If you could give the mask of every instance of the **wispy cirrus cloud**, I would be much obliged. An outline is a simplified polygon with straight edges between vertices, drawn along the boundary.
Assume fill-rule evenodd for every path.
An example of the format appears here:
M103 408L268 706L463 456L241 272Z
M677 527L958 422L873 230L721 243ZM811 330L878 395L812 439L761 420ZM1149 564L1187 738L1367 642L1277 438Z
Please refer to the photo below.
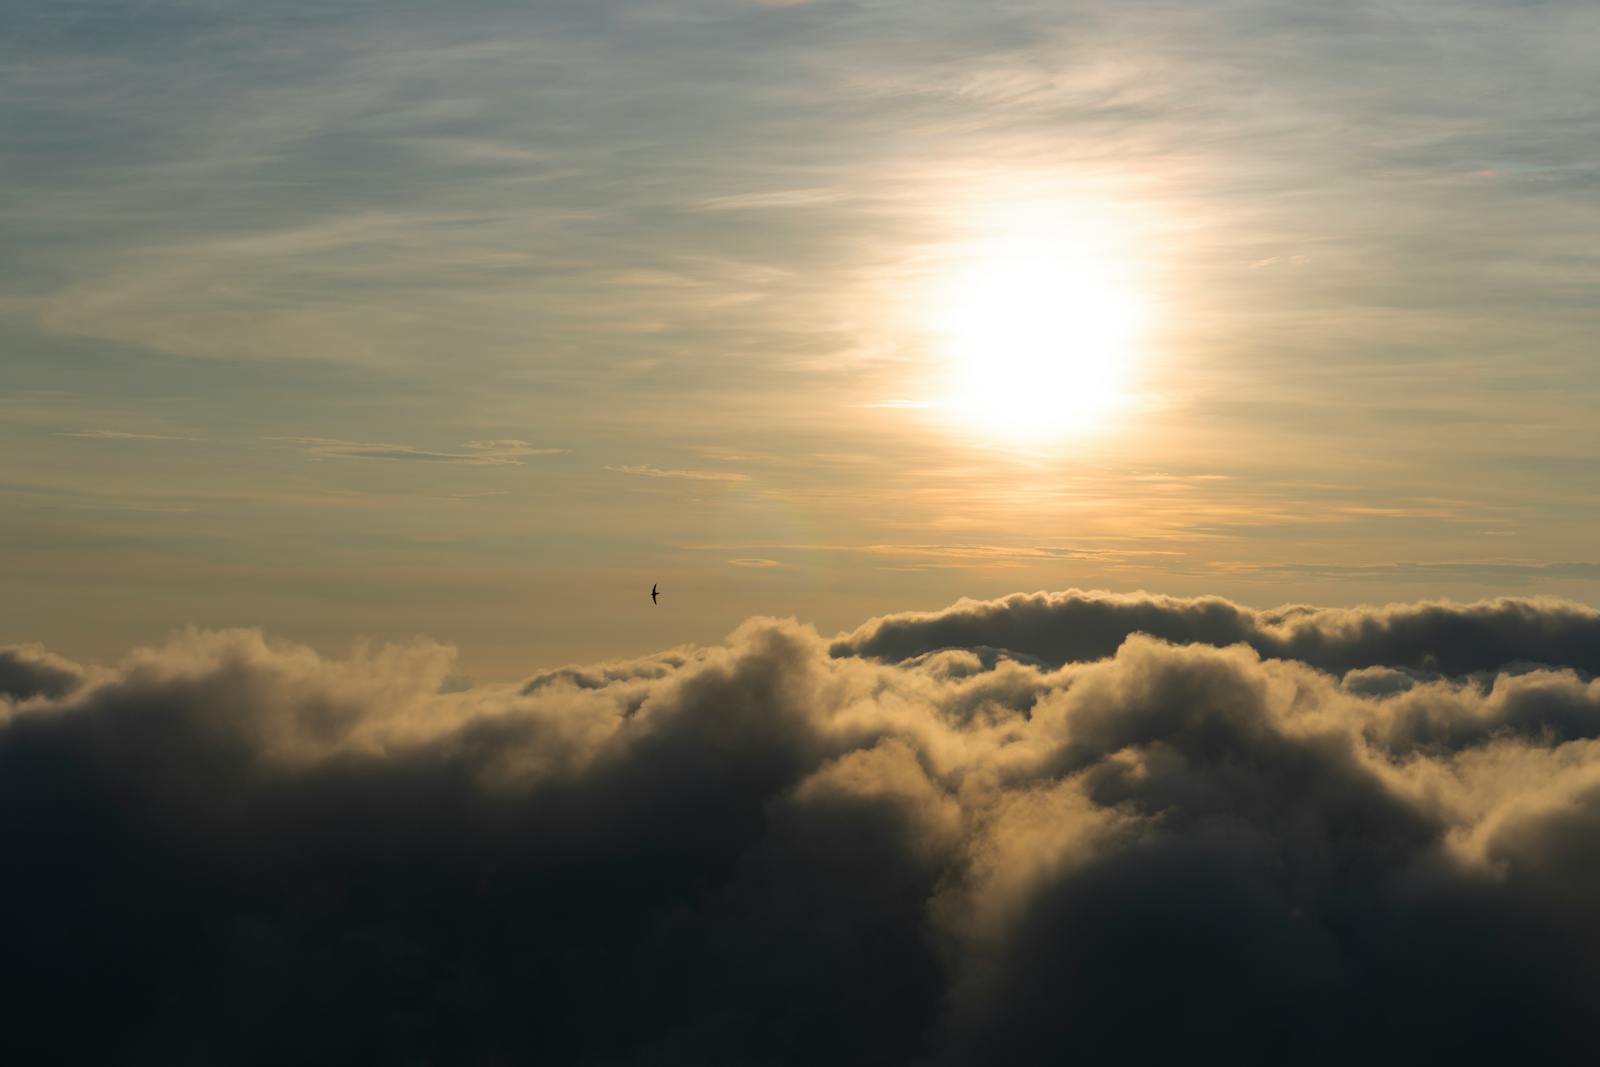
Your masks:
M981 543L880 543L858 544L824 543L762 543L743 545L717 544L697 544L689 547L698 550L721 551L734 550L788 552L804 554L843 554L896 562L920 568L1006 567L1057 562L1090 562L1107 567L1117 567L1131 562L1181 558L1185 553L1176 550L1123 547L1061 546L1036 546ZM745 561L762 559L758 557L740 557Z
M665 469L643 464L628 464L624 465L609 465L604 468L614 473L655 478L700 481L725 482L741 482L750 480L748 475L740 472L699 469Z
M73 431L58 431L56 436L87 439L112 440L185 441L199 440L198 437L186 435L162 434L133 432L104 429L89 429Z
M1344 579L1353 577L1386 579L1411 582L1432 581L1447 578L1475 581L1487 584L1544 579L1565 579L1581 581L1600 581L1600 562L1589 560L1539 560L1508 558L1485 558L1481 559L1334 562L1290 561L1214 561L1207 566L1217 573L1261 575L1290 578Z
M535 447L525 441L514 439L467 441L460 451L433 450L398 444L374 442L361 442L319 437L272 438L302 447L308 455L323 458L482 465L498 465L519 464L532 457L566 454L571 451L563 448Z
M833 203L844 199L845 194L837 190L825 188L811 188L754 192L709 198L699 205L701 210L716 211L752 210L798 208Z

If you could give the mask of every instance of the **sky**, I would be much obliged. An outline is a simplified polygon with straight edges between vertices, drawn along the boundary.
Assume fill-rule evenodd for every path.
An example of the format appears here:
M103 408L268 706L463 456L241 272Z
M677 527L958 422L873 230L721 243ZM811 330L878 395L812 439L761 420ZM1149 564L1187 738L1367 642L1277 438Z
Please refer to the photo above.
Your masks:
M672 0L656 3L220 3L8 3L0 19L0 636L95 660L185 627L251 626L325 650L424 636L456 645L469 676L510 681L540 668L720 639L750 614L789 616L834 633L873 615L1025 590L1084 588L1336 605L1519 594L1600 600L1597 333L1600 119L1591 81L1600 10L1581 2L1132 3Z

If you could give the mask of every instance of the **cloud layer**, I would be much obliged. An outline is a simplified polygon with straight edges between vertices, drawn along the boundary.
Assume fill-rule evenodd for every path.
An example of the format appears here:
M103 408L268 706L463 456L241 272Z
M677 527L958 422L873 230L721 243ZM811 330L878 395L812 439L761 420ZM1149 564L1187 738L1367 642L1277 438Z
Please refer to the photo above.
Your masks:
M1432 602L1346 609L1291 606L1268 611L1251 610L1219 597L1187 598L1071 592L1016 594L994 601L965 600L940 612L899 614L874 619L833 645L833 653L900 661L945 648L997 647L1054 665L1111 655L1129 634L1144 633L1177 643L1246 644L1264 657L1294 659L1334 673L1379 666L1411 668L1457 675L1494 670L1520 663L1574 668L1600 674L1600 611L1580 604L1546 599L1503 598L1466 605Z
M719 646L542 673L519 686L457 689L451 649L432 644L365 649L340 661L248 631L190 632L108 668L79 668L32 645L0 650L0 847L17 861L0 885L8 1061L810 1063L1146 1062L1298 1063L1588 1060L1594 1042L1584 1014L1599 985L1600 682L1594 681L1595 612L1543 600L1255 613L1223 601L1066 594L962 603L941 614L883 618L832 642L791 621L752 619Z

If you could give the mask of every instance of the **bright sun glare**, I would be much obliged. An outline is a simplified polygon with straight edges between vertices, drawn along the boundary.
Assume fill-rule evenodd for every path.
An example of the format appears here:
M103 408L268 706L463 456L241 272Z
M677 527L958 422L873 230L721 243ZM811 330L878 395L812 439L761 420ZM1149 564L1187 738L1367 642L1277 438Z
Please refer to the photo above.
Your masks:
M939 405L967 430L985 437L1037 443L1105 429L1127 405L1147 316L1145 303L1113 243L1092 229L1043 220L1036 227L964 246L934 299L933 322L947 377Z

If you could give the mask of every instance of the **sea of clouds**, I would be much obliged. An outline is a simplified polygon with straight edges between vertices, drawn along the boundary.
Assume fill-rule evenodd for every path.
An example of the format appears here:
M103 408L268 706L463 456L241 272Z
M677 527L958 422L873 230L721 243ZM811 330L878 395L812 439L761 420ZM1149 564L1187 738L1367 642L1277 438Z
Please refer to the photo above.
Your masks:
M1257 612L1224 600L1072 592L962 602L938 613L889 615L831 639L790 620L750 619L718 646L541 673L516 686L461 686L446 645L382 646L339 660L250 631L188 632L108 666L80 666L33 644L0 649L1 1056L9 1063L1111 1063L1593 1063L1600 960L1600 611L1570 602L1525 599Z

